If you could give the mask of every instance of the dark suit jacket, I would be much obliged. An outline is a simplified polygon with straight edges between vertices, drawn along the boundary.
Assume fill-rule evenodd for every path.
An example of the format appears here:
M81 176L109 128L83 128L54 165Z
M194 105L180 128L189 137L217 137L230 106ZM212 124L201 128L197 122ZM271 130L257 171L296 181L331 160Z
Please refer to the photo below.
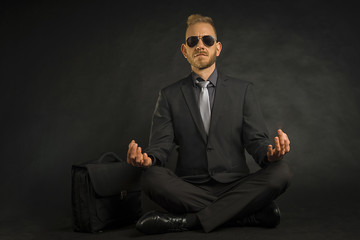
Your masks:
M266 157L267 147L270 143L265 123L253 90L253 83L228 77L219 72L211 118L211 123L208 137L206 135L194 92L194 87L191 75L161 90L155 109L151 128L149 145L145 152L154 157L158 165L163 166L174 146L178 145L179 154L176 170L177 175L190 182L197 182L206 181L211 177L220 182L230 182L250 173L246 162L244 148L251 154L257 163L262 167L268 164Z

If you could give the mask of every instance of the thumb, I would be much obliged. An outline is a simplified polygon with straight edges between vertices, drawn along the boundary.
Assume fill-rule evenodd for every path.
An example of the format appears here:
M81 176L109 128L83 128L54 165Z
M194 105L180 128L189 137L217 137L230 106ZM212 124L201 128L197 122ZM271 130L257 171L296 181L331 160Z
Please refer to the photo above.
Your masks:
M152 163L152 159L149 157L148 157L147 153L144 153L143 156L144 163L142 164L145 166L150 166Z

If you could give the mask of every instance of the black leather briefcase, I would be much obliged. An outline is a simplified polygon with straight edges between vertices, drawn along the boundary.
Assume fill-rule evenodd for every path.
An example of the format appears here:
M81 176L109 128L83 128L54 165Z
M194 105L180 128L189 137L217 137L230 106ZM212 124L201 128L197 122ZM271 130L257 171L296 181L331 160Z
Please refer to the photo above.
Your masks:
M72 166L72 188L71 192L72 198L72 210L74 231L85 232L99 232L105 229L123 226L134 223L142 215L141 202L141 193L139 183L141 169L133 167L122 160L113 152L108 152L104 154L95 162Z

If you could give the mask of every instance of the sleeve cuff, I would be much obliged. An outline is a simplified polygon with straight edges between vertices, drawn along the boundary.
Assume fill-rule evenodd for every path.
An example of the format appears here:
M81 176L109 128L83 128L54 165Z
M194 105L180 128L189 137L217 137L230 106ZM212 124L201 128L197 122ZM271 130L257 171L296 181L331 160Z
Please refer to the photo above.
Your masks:
M152 160L152 166L158 165L157 162L158 162L154 156L152 155L148 155Z

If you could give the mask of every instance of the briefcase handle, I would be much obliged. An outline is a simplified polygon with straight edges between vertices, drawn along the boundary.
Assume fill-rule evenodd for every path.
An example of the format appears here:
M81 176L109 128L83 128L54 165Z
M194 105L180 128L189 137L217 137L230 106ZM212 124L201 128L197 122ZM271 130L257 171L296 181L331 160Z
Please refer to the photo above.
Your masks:
M104 158L110 157L114 160L116 161L110 161L113 162L124 162L124 160L119 157L116 153L112 152L107 152L103 153L100 157L99 156L98 163L109 162L104 160L106 159Z

